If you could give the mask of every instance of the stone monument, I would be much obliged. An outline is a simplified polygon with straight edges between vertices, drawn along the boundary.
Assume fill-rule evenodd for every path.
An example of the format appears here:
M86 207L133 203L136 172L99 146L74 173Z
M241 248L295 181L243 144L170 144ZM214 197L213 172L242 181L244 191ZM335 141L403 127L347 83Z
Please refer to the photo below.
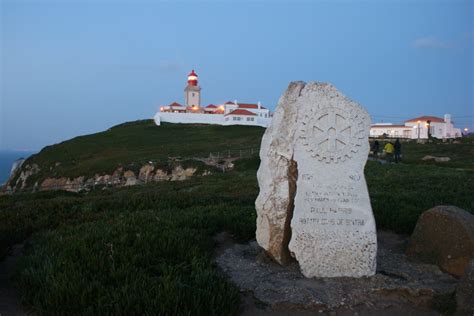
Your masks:
M280 99L272 120L263 137L260 154L261 164L257 174L260 190L256 203L257 215L257 241L275 261L285 264L296 258L302 272L306 277L359 277L375 275L377 244L375 224L364 174L364 169L369 150L368 136L370 128L370 117L366 110L340 93L336 88L329 84L314 82L292 82Z

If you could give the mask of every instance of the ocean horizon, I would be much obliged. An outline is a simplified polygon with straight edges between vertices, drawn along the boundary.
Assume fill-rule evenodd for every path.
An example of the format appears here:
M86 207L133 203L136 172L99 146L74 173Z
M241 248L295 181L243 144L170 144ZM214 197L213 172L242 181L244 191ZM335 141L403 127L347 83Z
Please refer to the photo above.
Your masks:
M14 162L18 159L23 158L27 158L36 152L32 151L0 151L0 185L3 185L8 179L10 175L11 169Z

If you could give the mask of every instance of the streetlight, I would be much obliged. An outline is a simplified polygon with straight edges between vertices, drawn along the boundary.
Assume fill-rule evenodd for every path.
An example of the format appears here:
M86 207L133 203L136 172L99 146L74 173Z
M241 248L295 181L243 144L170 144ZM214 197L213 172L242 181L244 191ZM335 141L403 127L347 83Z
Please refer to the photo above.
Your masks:
M421 122L419 119L417 122L418 124L418 128L417 126L418 132L418 141L420 138L420 126Z
M465 135L467 135L469 130L468 128L464 128Z

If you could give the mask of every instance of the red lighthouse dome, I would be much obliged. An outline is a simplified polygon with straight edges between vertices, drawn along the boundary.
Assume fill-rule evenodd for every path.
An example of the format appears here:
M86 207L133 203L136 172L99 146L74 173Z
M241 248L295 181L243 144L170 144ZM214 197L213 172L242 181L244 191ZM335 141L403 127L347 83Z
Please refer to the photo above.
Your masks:
M194 71L193 69L190 74L189 72L188 79L188 85L197 86L198 82L198 76Z

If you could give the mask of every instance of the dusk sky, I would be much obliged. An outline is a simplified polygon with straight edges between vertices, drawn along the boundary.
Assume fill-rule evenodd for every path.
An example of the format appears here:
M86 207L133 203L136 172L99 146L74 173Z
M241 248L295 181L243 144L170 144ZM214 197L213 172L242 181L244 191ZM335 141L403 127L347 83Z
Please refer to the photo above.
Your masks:
M0 150L35 150L79 135L97 132L126 121L151 118L160 106L176 101L182 103L186 77L192 68L199 74L203 104L235 100L248 103L260 101L273 110L289 82L296 80L330 82L350 98L365 106L375 122L397 123L421 115L441 116L450 112L457 127L474 129L474 51L474 1L286 1L231 1L187 2L87 0L81 1L48 1L0 0L0 71Z

